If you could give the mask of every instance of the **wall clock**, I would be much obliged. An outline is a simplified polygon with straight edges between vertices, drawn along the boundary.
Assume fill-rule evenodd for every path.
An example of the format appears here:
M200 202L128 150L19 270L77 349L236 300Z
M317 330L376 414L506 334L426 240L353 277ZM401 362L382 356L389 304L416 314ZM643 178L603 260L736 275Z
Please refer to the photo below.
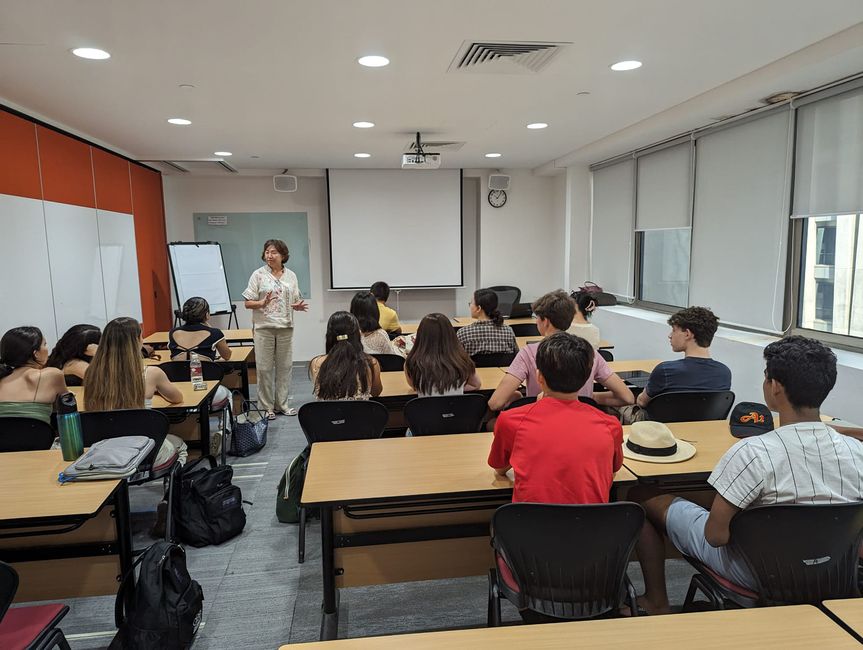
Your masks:
M502 190L490 190L488 194L488 201L491 206L495 208L499 208L503 207L506 203L507 199L506 191Z

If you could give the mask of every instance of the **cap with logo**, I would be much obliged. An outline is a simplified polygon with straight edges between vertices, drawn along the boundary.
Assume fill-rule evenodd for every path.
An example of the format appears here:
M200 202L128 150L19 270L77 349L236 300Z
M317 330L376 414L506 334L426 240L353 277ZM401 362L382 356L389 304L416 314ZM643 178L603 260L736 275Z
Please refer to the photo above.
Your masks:
M656 463L673 463L687 460L695 455L696 449L691 443L676 438L670 429L664 423L649 421L640 421L632 424L628 435L624 437L623 452L624 456L630 459Z
M734 407L729 418L730 428L732 435L738 438L743 438L761 434L774 430L774 424L772 414L766 405L752 402L741 402Z

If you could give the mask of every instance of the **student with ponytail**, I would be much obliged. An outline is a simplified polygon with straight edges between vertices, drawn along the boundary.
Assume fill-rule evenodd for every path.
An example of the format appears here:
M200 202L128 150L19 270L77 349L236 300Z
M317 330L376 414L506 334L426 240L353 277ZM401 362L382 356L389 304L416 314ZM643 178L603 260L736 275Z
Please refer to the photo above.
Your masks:
M6 332L0 340L0 417L29 417L49 423L55 399L67 390L61 369L45 367L49 355L46 342L39 328L26 326L14 328Z
M596 308L595 298L590 293L583 291L571 292L571 296L575 302L576 308L575 314L571 326L567 329L567 333L577 336L586 340L592 345L594 349L598 349L601 339L599 327L589 322Z
M381 394L382 390L380 367L377 360L364 352L360 334L360 327L356 317L347 311L337 311L331 315L328 321L325 339L325 354L312 359L309 365L309 374L313 384L313 391L319 400L366 400Z
M499 353L517 353L518 347L513 330L503 323L503 318L498 309L498 298L496 293L489 289L482 288L475 291L472 300L469 304L471 316L477 320L469 325L461 328L457 332L458 339L469 355Z

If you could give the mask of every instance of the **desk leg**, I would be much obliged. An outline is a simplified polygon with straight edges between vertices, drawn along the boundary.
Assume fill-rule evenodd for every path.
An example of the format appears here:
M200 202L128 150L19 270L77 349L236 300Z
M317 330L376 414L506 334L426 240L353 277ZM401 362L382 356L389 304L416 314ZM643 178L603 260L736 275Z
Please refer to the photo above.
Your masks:
M209 415L211 410L212 396L201 403L198 410L199 416L199 426L201 445L201 455L205 456L210 454L210 428Z
M133 564L133 556L128 485L122 478L114 494L115 508L115 521L120 569L120 579L128 573ZM126 611L129 612L134 605L135 578L133 574L124 594Z
M338 593L335 585L334 546L333 510L331 506L321 507L322 555L323 595L322 616L320 634L320 639L323 641L336 639L338 635Z
M248 362L244 362L240 364L241 380L241 390L246 400L250 400L250 390L249 371Z

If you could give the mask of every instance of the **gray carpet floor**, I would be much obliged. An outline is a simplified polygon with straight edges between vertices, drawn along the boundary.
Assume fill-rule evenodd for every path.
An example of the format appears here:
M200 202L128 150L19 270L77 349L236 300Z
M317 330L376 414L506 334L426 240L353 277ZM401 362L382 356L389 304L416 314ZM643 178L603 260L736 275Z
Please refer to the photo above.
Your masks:
M297 564L297 525L280 524L275 517L276 485L287 466L306 444L296 418L280 417L270 427L268 446L258 454L245 458L228 458L235 469L235 482L252 505L247 507L247 526L241 535L221 545L187 550L190 575L201 583L205 595L203 624L193 647L198 650L223 650L238 648L276 648L283 644L318 640L321 599L320 529L318 521L308 523L305 564ZM341 590L340 622L339 633L342 638L485 626L487 578L478 577L355 588ZM61 625L74 650L106 648L113 636L113 596L69 599L70 612ZM135 548L142 548L153 541L148 534L162 490L156 486L131 488ZM692 571L684 561L668 562L669 591L673 605L681 605ZM304 368L296 367L294 373L295 407L312 399L311 387ZM642 582L637 563L631 563L629 575L640 593ZM515 608L503 603L504 621L520 621Z

